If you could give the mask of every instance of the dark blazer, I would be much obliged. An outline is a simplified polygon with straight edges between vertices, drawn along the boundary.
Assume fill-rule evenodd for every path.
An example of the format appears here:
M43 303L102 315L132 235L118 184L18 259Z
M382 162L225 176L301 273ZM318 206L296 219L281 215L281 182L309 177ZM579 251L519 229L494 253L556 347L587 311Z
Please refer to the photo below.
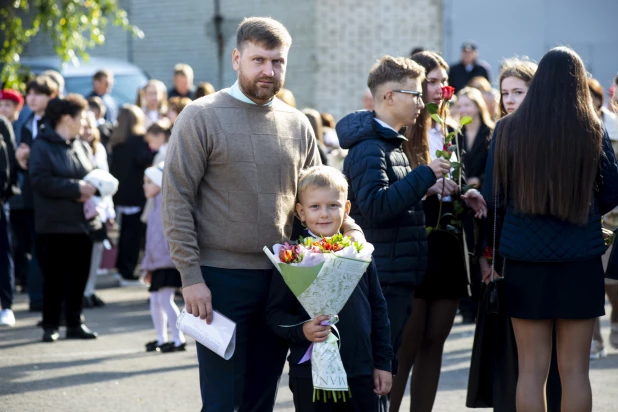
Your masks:
M465 125L462 130L463 135L459 137L462 147L462 159L466 173L467 178L475 177L480 179L482 188L489 149L492 130L488 126L481 124L474 140L472 147L468 147L467 140L465 136Z
M98 217L91 221L87 221L84 214L83 204L78 201L80 197L79 183L94 167L91 160L92 153L88 144L79 139L65 140L50 128L44 125L32 146L29 164L29 171L34 197L35 232L40 233L90 233L96 228L101 226Z
M473 77L480 76L484 77L489 80L489 74L486 68L481 65L477 62L475 62L471 71L469 72L466 71L466 67L462 62L450 66L449 74L449 84L454 87L457 92L466 86Z
M414 286L422 283L427 263L427 243L425 221L422 200L428 189L437 181L434 172L427 166L420 166L412 170L402 148L405 137L391 129L382 126L374 120L374 113L367 111L361 111L347 115L338 123L336 128L342 147L350 150L345 160L343 171L350 184L348 197L352 204L350 215L363 229L367 240L375 246L374 257L381 283Z
M151 165L156 153L151 151L144 139L144 136L134 136L132 135L123 143L113 146L110 167L110 172L119 182L119 187L117 192L114 196L114 204L118 206L136 206L143 207L146 200L143 190L144 170Z
M390 326L385 299L380 286L374 263L371 263L339 315L340 320L336 325L341 337L341 358L348 377L372 376L374 368L391 372L391 362L393 358L393 352L390 342ZM290 344L290 354L288 358L290 369L290 376L307 378L311 378L311 361L298 364L311 344L304 335L301 323L311 319L285 283L281 275L274 271L266 312L266 320L273 331L287 340ZM292 327L283 326L297 325Z
M578 225L560 220L554 216L529 215L515 212L512 197L507 193L505 204L499 199L498 210L504 215L499 242L499 254L509 259L532 262L563 262L583 260L603 255L606 251L601 229L601 217L618 205L618 165L607 132L604 131L602 152L598 171L596 188L591 199L590 215L586 225ZM482 191L489 209L493 210L495 202L494 198L493 175L495 140L496 133L494 131L485 174L486 183Z

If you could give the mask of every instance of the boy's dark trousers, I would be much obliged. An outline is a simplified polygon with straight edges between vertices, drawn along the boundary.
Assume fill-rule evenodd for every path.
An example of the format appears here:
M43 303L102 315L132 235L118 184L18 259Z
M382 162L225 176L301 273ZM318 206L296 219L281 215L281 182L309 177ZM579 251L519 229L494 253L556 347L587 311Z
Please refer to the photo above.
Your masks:
M379 398L374 392L374 383L372 375L371 376L361 377L348 378L348 384L352 395L351 399L346 393L346 402L342 399L338 398L336 404L331 397L325 403L322 396L313 402L313 386L311 378L303 378L289 377L289 387L293 394L294 405L296 412L375 412L379 411Z
M212 295L212 308L236 323L236 345L234 355L227 361L197 342L202 405L202 412L237 411L273 411L278 386L288 349L287 342L275 334L267 325L265 319L265 308L267 303L273 270L245 270L202 267L202 276Z

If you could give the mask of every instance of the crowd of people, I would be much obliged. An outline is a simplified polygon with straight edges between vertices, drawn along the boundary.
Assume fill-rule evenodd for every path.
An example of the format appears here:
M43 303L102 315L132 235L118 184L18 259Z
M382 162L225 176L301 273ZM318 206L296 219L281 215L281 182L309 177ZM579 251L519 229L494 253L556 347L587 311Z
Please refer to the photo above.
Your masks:
M239 80L219 92L208 82L194 87L193 69L184 63L174 67L172 88L153 78L138 90L136 103L119 106L111 95L115 76L103 68L92 77L92 92L86 96L64 93L64 80L58 72L46 71L29 80L24 93L6 88L0 92L0 325L16 325L12 307L15 290L29 293L29 310L42 312L43 342L56 342L63 325L68 339L97 339L97 333L86 327L82 309L106 305L96 293L96 281L105 257L118 253L113 263L121 287L149 284L151 313L156 339L145 344L146 351L165 353L186 350L186 338L175 326L180 311L173 298L181 290L187 312L211 322L213 307L237 323L235 356L226 361L197 343L203 411L272 410L286 355L290 350L290 384L296 410L399 410L409 381L411 411L431 411L437 393L444 345L459 311L465 323L474 323L486 286L501 276L505 283L507 313L517 345L516 389L505 405L493 405L496 411L591 411L592 399L588 374L589 360L606 356L598 320L604 313L606 293L612 308L609 344L618 349L618 281L604 277L611 251L603 240L618 226L618 167L614 153L618 148L618 76L607 95L601 83L587 75L583 62L573 50L563 47L552 49L537 63L516 56L502 62L494 89L489 66L478 58L477 43L464 42L460 61L450 66L438 52L417 48L407 57L384 56L372 66L360 104L365 108L339 119L311 108L297 110L293 92L283 88L291 38L283 24L268 18L248 18L240 24L232 60ZM372 264L358 286L359 294L341 311L341 339L356 344L341 350L353 397L346 403L312 401L311 365L299 363L310 344L324 341L332 329L319 318L311 320L290 294L261 248L303 236L331 236L340 232L375 246ZM545 385L550 369L558 378Z

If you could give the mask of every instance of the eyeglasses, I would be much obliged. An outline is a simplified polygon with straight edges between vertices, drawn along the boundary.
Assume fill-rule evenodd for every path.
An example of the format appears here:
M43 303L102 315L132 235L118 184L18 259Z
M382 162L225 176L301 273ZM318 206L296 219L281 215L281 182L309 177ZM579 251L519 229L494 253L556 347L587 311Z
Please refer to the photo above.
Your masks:
M422 98L423 96L422 92L411 90L405 90L401 89L403 90L390 90L393 92L399 93L410 94L416 97L416 103L420 105L420 104L424 103L423 102Z

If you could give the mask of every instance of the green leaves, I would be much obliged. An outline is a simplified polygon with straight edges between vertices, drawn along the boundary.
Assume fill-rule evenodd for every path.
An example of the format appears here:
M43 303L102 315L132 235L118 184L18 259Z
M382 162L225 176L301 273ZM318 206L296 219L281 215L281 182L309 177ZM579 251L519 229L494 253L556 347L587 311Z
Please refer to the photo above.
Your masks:
M464 117L460 119L460 126L464 126L472 123L472 118L468 116L464 116Z
M55 51L63 61L77 62L78 56L84 59L88 58L87 50L105 42L104 32L109 22L130 32L141 39L144 35L140 29L129 23L126 12L118 6L118 0L54 0L50 1L30 0L15 0L11 2L0 2L0 29L5 40L0 46L0 63L4 63L0 77L6 86L23 90L25 85L20 77L20 57L25 47L42 29L51 40ZM22 20L23 13L29 11L27 19Z
M441 118L438 114L438 110L439 108L437 104L433 103L429 103L425 106L432 119L436 122L440 124L443 124L443 120Z

